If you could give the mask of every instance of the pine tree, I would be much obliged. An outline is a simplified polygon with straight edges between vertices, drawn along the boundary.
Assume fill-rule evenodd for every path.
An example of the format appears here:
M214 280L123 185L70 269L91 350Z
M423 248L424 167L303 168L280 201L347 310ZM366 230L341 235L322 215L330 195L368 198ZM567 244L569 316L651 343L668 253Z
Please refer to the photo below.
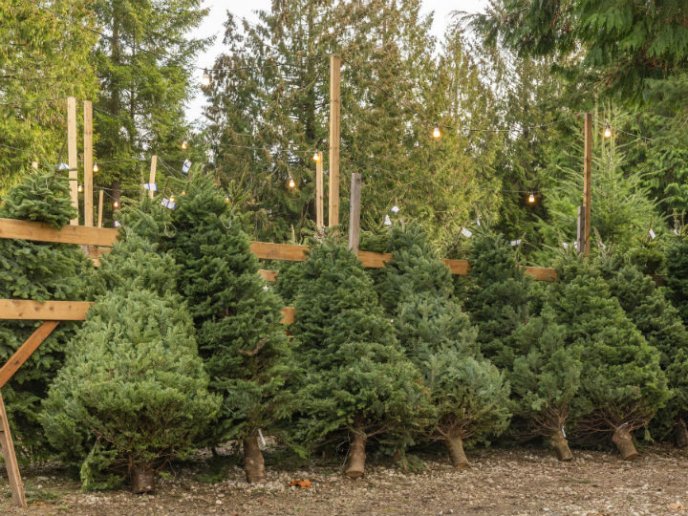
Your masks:
M424 433L425 438L441 440L447 445L453 465L458 468L469 466L463 444L466 440L474 441L487 440L490 435L499 435L509 424L509 386L500 372L480 355L476 342L477 328L473 327L453 295L450 271L438 258L420 227L412 225L405 228L393 227L387 251L392 253L393 259L383 269L380 284L381 296L393 322L399 342L409 358L422 373L430 394L434 412L432 425Z
M472 320L479 328L478 340L482 353L498 367L510 369L515 356L512 339L513 332L528 319L530 295L530 282L517 265L514 252L509 243L501 236L482 230L472 239L469 257L471 265L470 275L466 281L466 298L465 307Z
M652 279L644 274L635 266L618 264L616 260L610 260L604 267L611 294L615 296L629 317L645 337L648 343L660 352L660 364L667 373L670 387L674 395L665 409L660 410L652 425L664 434L675 428L677 443L682 447L688 446L688 432L685 420L688 410L684 400L688 399L688 392L676 392L686 388L686 382L682 377L677 377L676 372L684 372L688 366L688 333L677 311L666 298L662 289L658 288Z
M42 301L53 300L84 300L93 269L80 248L71 245L0 239L0 298L21 299ZM47 444L38 420L40 401L46 396L49 384L63 363L65 343L74 332L74 324L62 323L19 370L3 390L8 412L20 452L30 455L42 454L47 451ZM44 223L57 229L68 224L74 213L70 200L67 180L52 173L37 172L25 177L22 183L10 190L0 206L0 218L12 218ZM41 323L27 321L0 321L0 361L4 363Z
M186 195L179 198L178 205L172 215L173 235L165 244L180 265L179 284L182 294L188 302L198 334L199 349L211 378L211 390L221 395L223 400L219 418L212 430L209 443L215 445L230 439L243 440L246 477L249 482L258 482L264 479L264 460L258 445L259 429L275 429L277 422L289 416L293 401L286 383L297 373L290 357L290 345L284 327L280 324L282 301L258 275L258 261L251 251L249 239L236 219L230 215L228 206L223 196L208 177L198 175L186 186Z
M68 458L81 462L81 478L84 489L112 488L125 475L130 476L133 490L137 492L153 491L155 482L155 470L173 458L183 456L193 449L199 436L216 416L220 399L208 394L208 377L198 356L192 322L185 305L176 294L174 276L175 264L171 257L158 255L154 246L132 233L116 244L109 256L104 257L99 274L108 291L98 297L85 322L69 345L65 365L51 386L48 398L44 402L41 420L50 443Z
M666 281L669 298L677 309L685 325L688 325L688 238L684 235L680 235L670 240L666 252L666 264L667 268Z
M332 240L326 240L312 247L304 268L301 288L296 300L296 318L294 332L299 341L298 354L306 371L303 386L299 393L302 404L298 414L297 432L300 439L311 450L343 435L349 437L350 445L346 475L353 479L364 475L367 442L373 438L391 437L396 444L411 437L416 429L424 424L427 411L427 396L418 370L405 357L394 335L393 329L380 306L371 280L355 256L344 246Z
M638 455L632 439L633 430L646 426L670 396L666 376L660 366L660 352L649 344L624 312L617 299L612 296L607 285L596 266L577 257L571 257L561 261L558 267L559 281L555 284L552 300L558 323L568 328L567 345L580 348L583 367L581 375L584 379L572 406L577 431L581 433L612 433L612 440L625 460Z
M560 460L566 461L574 459L568 445L565 427L570 411L571 403L580 388L582 364L580 358L580 348L567 344L567 326L556 323L556 315L550 305L546 303L538 316L530 318L527 323L517 328L514 334L515 349L518 350L508 377L510 381L515 405L514 413L524 421L532 434L547 438Z

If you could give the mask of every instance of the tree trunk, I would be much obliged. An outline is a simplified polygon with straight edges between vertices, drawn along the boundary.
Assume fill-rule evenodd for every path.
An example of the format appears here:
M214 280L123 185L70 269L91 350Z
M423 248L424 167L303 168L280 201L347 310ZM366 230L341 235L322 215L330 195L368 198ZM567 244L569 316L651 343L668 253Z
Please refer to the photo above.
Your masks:
M564 435L563 431L560 429L553 433L550 439L550 444L554 449L560 461L571 461L573 457L572 453L568 445L568 442Z
M256 432L252 432L248 437L243 440L244 460L244 466L247 482L252 483L258 483L263 481L265 477L265 469L263 456L258 444L258 437Z
M136 494L140 494L153 493L155 489L155 485L156 475L154 469L148 464L136 464L132 467L131 474L131 483L132 491Z
M470 464L465 454L462 437L458 435L450 435L445 441L449 452L451 461L453 466L458 469L465 469L470 467Z
M360 425L352 433L352 440L349 453L348 465L345 474L348 478L355 479L363 477L365 473L365 469L366 453L365 449L367 437Z
M631 433L624 427L618 427L615 431L612 437L612 441L617 447L621 455L624 460L632 460L638 457L638 453L633 442Z
M688 445L688 430L685 421L680 417L676 419L675 432L675 440L677 448L686 448Z

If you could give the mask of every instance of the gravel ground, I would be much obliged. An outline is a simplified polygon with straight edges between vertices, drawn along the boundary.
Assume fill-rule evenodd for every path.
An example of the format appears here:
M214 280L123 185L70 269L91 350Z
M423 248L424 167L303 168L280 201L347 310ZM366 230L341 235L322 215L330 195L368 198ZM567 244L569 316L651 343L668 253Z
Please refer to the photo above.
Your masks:
M156 495L136 496L124 491L104 493L80 493L77 481L66 480L60 472L28 472L25 477L30 506L27 512L12 508L6 480L0 480L0 514L141 515L200 515L213 514L236 515L443 515L451 514L490 515L510 514L583 515L590 516L688 514L687 453L664 447L655 447L643 451L642 457L633 462L624 462L610 452L578 452L573 463L560 463L545 450L484 450L471 452L472 468L462 471L453 470L447 463L436 458L425 462L426 470L420 473L405 473L387 466L372 466L364 479L353 481L343 478L334 467L317 467L309 470L269 471L267 482L259 486L249 486L244 482L242 470L235 466L227 466L219 482L199 481L203 474L191 467L161 481ZM313 486L309 489L288 486L294 479L310 479Z

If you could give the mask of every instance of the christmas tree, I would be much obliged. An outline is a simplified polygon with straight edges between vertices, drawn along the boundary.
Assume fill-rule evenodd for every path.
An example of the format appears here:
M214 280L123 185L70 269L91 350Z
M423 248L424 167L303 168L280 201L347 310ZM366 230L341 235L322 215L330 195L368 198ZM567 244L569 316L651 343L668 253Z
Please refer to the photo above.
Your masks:
M129 476L134 492L148 492L154 490L156 470L172 458L183 456L194 448L197 439L217 414L219 400L208 393L208 376L198 355L192 322L185 305L175 292L174 263L171 257L159 255L150 243L133 234L115 245L111 255L104 257L100 274L108 292L98 297L85 322L68 346L65 366L58 374L43 405L42 422L50 443L68 458L80 460L82 485L86 489L110 488L125 476Z
M616 298L612 296L596 265L572 255L561 261L558 267L559 281L555 284L551 300L558 322L568 329L567 345L579 348L583 366L581 375L584 379L572 404L577 430L581 434L612 433L612 440L625 460L638 455L632 439L632 431L645 426L666 402L670 395L666 377L660 366L660 353L649 344L625 313Z
M187 301L198 333L199 350L211 378L210 389L223 397L219 419L213 427L210 444L215 445L231 439L243 440L246 477L249 482L258 482L264 479L264 459L258 444L260 429L275 429L276 423L289 417L293 402L286 382L297 373L292 361L289 340L284 327L280 324L282 301L258 275L258 262L250 249L250 241L237 220L232 217L224 197L209 178L197 175L186 187L186 195L180 197L172 216L173 236L165 243L180 266L179 289Z
M500 368L510 369L515 357L512 339L513 332L528 319L530 290L530 282L517 265L514 252L509 243L502 236L481 230L472 240L469 258L471 265L470 274L466 282L466 296L465 307L472 320L479 328L478 341L483 354Z
M366 444L370 439L391 436L398 443L400 438L409 438L415 430L424 425L427 412L427 395L418 369L407 360L394 335L394 331L379 303L372 281L354 255L343 245L329 239L312 247L308 258L304 265L301 289L296 299L296 320L293 331L299 340L298 354L306 370L303 386L299 393L302 405L298 413L297 434L307 448L312 449L336 439L349 439L350 445L346 475L353 479L365 475Z
M533 317L514 332L514 341L518 351L508 376L511 383L516 415L525 422L531 434L548 438L559 459L565 461L572 460L573 456L569 448L565 427L569 415L571 403L580 387L582 364L580 360L580 348L567 345L567 327L556 322L556 316L550 304L545 304L540 315Z
M658 288L652 279L635 266L619 264L619 259L611 260L605 264L605 274L611 292L618 300L628 316L645 337L648 343L660 351L660 364L667 373L669 383L674 395L665 408L661 410L653 421L653 428L665 436L670 429L675 429L677 444L682 447L688 446L688 434L685 418L688 413L686 382L683 372L688 368L688 333L677 310L667 299L662 288Z
M0 239L0 298L35 300L83 300L92 270L91 264L79 247L71 245ZM43 454L47 444L38 419L41 399L45 398L50 383L63 363L65 344L74 331L74 323L61 323L2 390L18 449L25 454ZM40 222L57 229L67 225L75 213L71 205L67 179L53 173L39 172L26 176L22 183L10 190L0 206L0 217ZM28 321L0 321L0 362L4 363L41 323Z
M405 228L397 226L392 231L387 251L392 253L393 258L382 271L380 282L381 296L392 320L400 343L407 355L422 373L430 393L434 414L433 423L425 432L425 439L442 440L447 446L453 465L458 468L469 466L463 446L465 440L484 440L505 430L509 421L509 387L502 374L479 354L476 342L477 331L454 298L450 271L439 259L420 226L411 225Z
M666 283L668 290L668 295L673 304L678 310L683 320L684 324L688 325L688 238L684 235L673 237L667 246L666 257L666 264L667 268Z

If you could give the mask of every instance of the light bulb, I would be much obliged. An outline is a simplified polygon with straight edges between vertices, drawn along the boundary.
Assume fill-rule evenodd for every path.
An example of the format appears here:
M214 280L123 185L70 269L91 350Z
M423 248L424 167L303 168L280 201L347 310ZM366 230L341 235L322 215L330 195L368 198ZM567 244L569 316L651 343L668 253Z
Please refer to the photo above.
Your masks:
M78 187L78 192L81 193L84 191L84 188L82 184L79 184Z
M113 208L117 209L121 206L120 205L119 201L114 201L113 204Z
M225 203L229 203L230 202L230 198L229 196L225 196L224 201L225 199Z
M608 124L607 124L603 132L604 138L608 138L607 139L612 137L612 130L610 125Z
M528 198L528 203L530 204L534 204L536 200L535 195L532 193L531 193Z
M184 192L183 190L181 193L181 196L185 196L186 194L185 190Z
M395 205L391 208L392 213L396 214L399 213L400 209L399 206Z
M183 150L187 150L188 148L188 142L185 140L184 140L181 145L181 149Z
M328 29L328 33L330 34L334 34L335 30L334 27L329 27Z
M440 139L441 137L441 131L439 125L436 125L433 130L433 131L432 135L434 139Z
M93 166L93 172L95 173L99 171L99 167L97 163L96 162Z
M207 70L204 70L203 75L201 79L201 85L204 87L208 87L211 83L211 77Z
M294 189L296 186L295 180L291 177L290 177L288 182L288 186L290 189Z
M173 203L175 202L175 196L173 195L171 195L169 199L170 202Z
M318 162L320 159L320 153L317 151L316 151L313 156L313 161Z
M32 161L31 165L32 169L37 170L39 166L38 161Z

